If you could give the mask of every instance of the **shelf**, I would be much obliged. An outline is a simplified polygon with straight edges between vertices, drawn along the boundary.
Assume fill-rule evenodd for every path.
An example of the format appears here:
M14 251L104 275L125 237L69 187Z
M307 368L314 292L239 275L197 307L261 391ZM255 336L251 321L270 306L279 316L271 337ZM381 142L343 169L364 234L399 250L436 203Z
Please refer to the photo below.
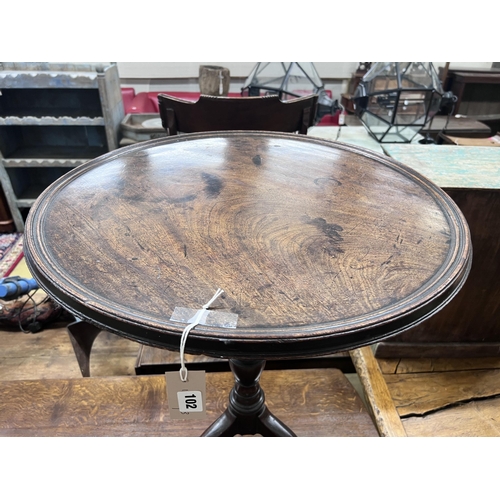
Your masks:
M18 116L0 116L0 125L7 126L13 125L18 126L34 125L35 126L66 126L64 125L75 126L79 125L84 126L104 126L105 124L103 117L85 117L79 116L75 117L67 116L35 116L22 115Z
M8 169L23 168L55 167L69 167L73 168L82 164L100 155L89 156L91 155L79 159L69 158L62 158L58 159L50 158L33 158L29 159L25 158L15 159L4 159L3 162L4 168Z
M117 148L120 124L124 116L124 111L119 77L116 64L28 63L0 62L0 181L17 231L23 231L25 218L29 209L41 193L61 176L77 166Z
M8 165L9 160L29 159L92 159L109 151L107 146L106 135L104 127L77 126L62 126L58 127L50 126L30 126L22 126L0 127L0 147L4 160L4 165Z
M14 167L20 161L30 162L34 160L31 164L38 167L40 161L47 161L50 163L54 160L85 160L92 159L107 152L107 150L103 147L79 146L70 146L66 145L56 146L45 146L24 146L17 149L6 158L4 158L4 165L8 168L11 161Z
M98 89L69 89L65 88L59 89L55 88L49 89L44 88L26 89L21 89L3 88L0 92L0 117L16 116L19 117L64 117L66 116L75 118L81 116L84 110L86 116L94 118L103 116L103 112Z
M77 88L81 89L94 88L98 88L98 74L95 69L90 65L75 65L73 69L65 71L62 66L50 64L46 66L47 70L41 70L31 69L30 63L17 63L17 69L13 69L9 63L2 63L0 74L0 87L5 88Z
M37 188L33 188L33 193L30 198L18 198L16 201L17 206L20 208L30 208L35 202L37 197L42 193L45 188L46 187L40 186ZM30 196L29 192L24 196Z
M23 207L31 206L34 200L51 184L63 175L72 170L72 167L43 167L35 169L16 169L15 172L8 171L13 191L16 198L16 206Z

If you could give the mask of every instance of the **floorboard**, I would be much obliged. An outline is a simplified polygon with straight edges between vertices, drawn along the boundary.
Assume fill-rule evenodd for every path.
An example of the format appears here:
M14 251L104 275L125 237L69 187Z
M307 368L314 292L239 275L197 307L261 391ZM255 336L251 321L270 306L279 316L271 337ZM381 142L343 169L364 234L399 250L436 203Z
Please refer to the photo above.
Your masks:
M67 378L81 378L81 374L66 328L66 324L56 323L36 334L26 334L18 330L0 330L0 380L21 380ZM95 341L90 359L90 370L92 376L110 376L131 375L135 374L135 363L140 345L134 342L102 330Z
M500 360L496 358L467 359L382 359L376 360L393 406L399 416L404 432L399 431L392 435L424 436L483 436L500 435L498 424L500 413L498 400L500 393ZM11 329L0 330L0 382L30 380L34 381L75 380L84 384L65 326L57 323L36 334L27 334ZM91 378L111 378L134 377L140 348L139 344L103 330L96 339L91 357ZM359 432L359 424L350 411L338 413L335 425L321 413L315 414L312 408L310 413L326 435L338 435L331 425L345 426L342 435ZM297 428L305 435L314 435L314 431L306 431L308 418L297 415ZM118 436L124 429L116 423L116 428L104 427L103 432ZM276 375L280 370L267 370L264 375L275 372L277 387L284 382ZM292 411L283 403L278 412L289 418L287 411ZM151 424L146 432L163 434ZM230 382L224 392L220 404L225 404ZM156 360L163 362L167 353L162 353ZM81 428L82 434L99 431ZM178 432L178 423L173 423L172 433ZM376 414L379 424L384 421L380 412ZM212 374L223 377L227 375L231 381L231 373ZM387 410L391 405L384 404L382 408L387 416ZM379 428L380 435L391 435L386 428L382 434ZM177 359L179 353L174 353L170 356ZM200 428L195 428L192 435L196 435ZM275 403L268 397L270 407ZM333 404L333 399L329 399L327 405ZM351 431L346 430L350 421ZM344 382L349 382L344 375ZM306 369L297 371L305 373Z
M496 397L483 400L473 401L442 410L422 417L412 417L404 419L404 426L408 436L413 437L500 437L500 397Z
M207 418L198 420L176 420L169 417L165 377L160 375L111 377L96 377L73 379L0 381L0 436L161 436L182 437L199 436L225 409L229 392L233 384L232 374L227 372L207 373ZM312 369L263 372L261 384L266 394L266 403L275 416L283 421L300 437L377 437L378 433L375 426L357 393L342 373L336 369Z
M225 409L234 378L229 371L207 373L208 409L207 419L200 421L169 420L164 377L160 375L136 375L135 370L141 345L105 331L101 332L95 340L90 359L91 378L82 377L65 325L58 322L36 334L27 334L14 330L0 330L0 436L198 436ZM266 393L266 403L275 414L291 425L299 436L378 436L378 432L360 396L348 379L340 370L332 368L293 370L264 370L261 383ZM144 406L144 395L155 400ZM188 356L188 361L197 361L196 357ZM170 356L178 361L178 352ZM208 364L212 360L198 358ZM162 353L162 362L168 353Z
M354 356L357 360L356 367L372 413L381 435L389 435L400 431L402 425L405 435L412 437L424 436L455 437L500 437L500 358L492 358L415 359L403 358L399 359L375 358L371 348L358 349ZM394 408L400 421L395 417Z

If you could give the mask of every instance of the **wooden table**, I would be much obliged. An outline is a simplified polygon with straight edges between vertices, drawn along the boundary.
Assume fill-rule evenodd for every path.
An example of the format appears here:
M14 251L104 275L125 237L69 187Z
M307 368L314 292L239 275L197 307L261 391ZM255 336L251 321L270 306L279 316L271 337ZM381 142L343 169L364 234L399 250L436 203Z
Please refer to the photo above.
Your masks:
M57 181L40 197L28 216L25 237L26 261L33 275L49 295L84 321L145 344L178 351L184 324L170 320L174 307L201 308L219 287L226 291L214 304L217 310L238 314L237 328L196 325L187 338L186 352L228 358L236 380L225 412L203 435L253 434L291 436L294 432L269 412L259 381L266 360L328 354L376 342L419 323L449 302L463 285L471 264L470 235L464 218L450 198L423 176L392 160L357 147L294 134L263 132L211 132L170 137L130 146L91 161Z
M367 131L362 124L358 126L315 126L308 129L307 135L324 139L346 143L365 148L380 154L384 154L384 151L380 143L373 138Z
M396 160L404 163L428 178L442 188L457 188L468 189L472 188L485 189L500 189L500 150L489 147L470 147L464 148L441 145L384 144L383 148L386 154Z
M455 113L470 116L499 114L500 110L499 87L500 89L500 70L497 68L485 69L481 70L475 69L458 69L449 70L444 85L445 90L449 90L458 98L455 107Z
M498 278L500 271L500 181L500 148L468 146L404 145L388 144L383 146L388 156L413 168L441 187L455 202L465 216L470 227L474 256L471 272L465 285L452 303L427 321L400 335L376 345L376 357L452 357L475 356L490 357L500 355L500 310L498 306L500 299L500 286Z
M352 126L315 126L308 129L307 135L320 138L336 141L361 147L375 152L379 154L384 154L383 144L380 143L369 134L366 128L362 125L354 125ZM424 139L423 135L417 134L411 143L418 143L418 141Z
M500 135L498 132L496 135L487 137L478 138L464 137L456 136L448 134L440 134L440 138L441 138L444 144L449 144L453 145L462 146L496 147L500 147Z
M492 135L490 127L482 122L472 119L464 117L447 116L437 115L424 126L420 133L421 135L425 135L429 134L433 139L437 140L440 132L451 135L460 137L481 138L486 138Z

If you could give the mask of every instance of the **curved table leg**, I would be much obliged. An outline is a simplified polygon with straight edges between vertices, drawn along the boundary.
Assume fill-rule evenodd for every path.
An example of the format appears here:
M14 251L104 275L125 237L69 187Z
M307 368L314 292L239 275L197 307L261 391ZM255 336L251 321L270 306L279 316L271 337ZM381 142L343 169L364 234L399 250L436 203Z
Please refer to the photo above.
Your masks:
M267 437L276 436L296 436L293 432L270 412L264 403L265 399L263 390L258 382L265 365L264 361L228 360L235 379L235 384L230 394L228 409L201 435L205 437L225 437L237 435L251 435L260 434Z
M76 321L67 325L67 329L80 369L83 377L90 377L90 355L93 344L101 329L81 320L76 320Z

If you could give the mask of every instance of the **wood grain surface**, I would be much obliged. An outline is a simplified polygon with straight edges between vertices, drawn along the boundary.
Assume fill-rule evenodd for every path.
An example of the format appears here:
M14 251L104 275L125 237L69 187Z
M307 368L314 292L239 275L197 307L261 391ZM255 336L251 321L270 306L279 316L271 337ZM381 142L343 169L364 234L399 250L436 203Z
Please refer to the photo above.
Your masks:
M194 133L130 146L87 163L54 183L38 200L29 215L25 235L26 260L34 277L47 292L71 311L90 322L146 344L177 349L184 325L169 320L175 306L200 308L220 286L226 292L213 306L238 315L237 329L200 326L191 331L186 347L187 352L218 357L282 358L326 354L374 342L422 321L453 298L468 274L471 258L470 236L464 217L447 195L421 175L392 160L357 147L293 134L254 132Z
M424 146L411 144L407 145L390 144L384 145L384 151L393 158L415 169L443 188L467 188L500 189L500 148L474 146L466 147L445 147L437 145L430 145Z
M373 138L367 131L361 122L358 126L314 126L309 128L307 134L310 136L321 138L333 141L338 141L354 145L368 149L380 154L384 154L384 151L380 143Z
M352 351L357 372L378 429L381 436L404 435L411 437L436 436L450 437L469 436L500 436L500 427L498 423L498 415L500 400L500 372L498 368L499 358L481 359L376 359L370 349L366 347Z
M18 330L0 330L0 380L60 379L73 378L81 378L82 376L77 360L66 329L66 324L60 324L56 323L45 327L40 333L33 335L24 333ZM135 374L134 368L140 344L103 330L94 342L93 350L90 360L91 375L98 377Z
M484 123L479 121L464 117L457 118L453 116L435 115L423 128L419 134L425 135L428 133L435 137L444 130L446 134L457 135L457 136L470 138L472 137L483 138L491 136L492 133L490 127Z
M445 189L466 217L470 230L474 256L470 273L463 287L451 303L428 320L378 346L376 353L377 357L407 357L411 355L422 357L462 357L467 355L488 357L500 355L500 309L498 305L500 301L500 283L498 279L500 272L500 189L489 189L485 188L457 188L449 187ZM490 180L493 185L500 176L499 164L488 163L488 157L480 156L475 160L483 163L483 170L491 170ZM444 163L445 156L436 159L434 164L436 169L448 169L452 171L456 169L454 155L450 154L447 167ZM475 164L469 164L469 180L473 185L480 173ZM454 181L452 174L448 182ZM417 341L421 345L416 348ZM494 170L499 171L495 176Z
M169 418L165 376L102 377L61 380L0 381L0 436L199 436L224 410L227 404L227 395L234 382L232 373L208 373L207 378L207 418L198 420L173 420ZM272 371L263 373L261 383L266 393L266 401L269 408L275 415L292 427L298 436L378 436L376 428L356 391L340 371L335 369Z
M500 370L468 370L466 371L443 372L384 375L384 378L392 398L400 416L420 415L461 402L500 395Z
M376 359L383 374L396 374L415 373L430 373L437 372L479 370L500 369L500 357L491 357L487 358L430 358L414 359L410 358L396 359Z
M406 433L398 413L396 407L376 359L370 346L357 349L351 351L351 356L353 360L357 373L359 377L373 418L376 423L380 435L384 437L405 437Z
M500 426L498 416L500 412L500 396L496 398L474 401L463 404L421 417L412 417L404 419L404 425L408 436L413 437L500 437Z

